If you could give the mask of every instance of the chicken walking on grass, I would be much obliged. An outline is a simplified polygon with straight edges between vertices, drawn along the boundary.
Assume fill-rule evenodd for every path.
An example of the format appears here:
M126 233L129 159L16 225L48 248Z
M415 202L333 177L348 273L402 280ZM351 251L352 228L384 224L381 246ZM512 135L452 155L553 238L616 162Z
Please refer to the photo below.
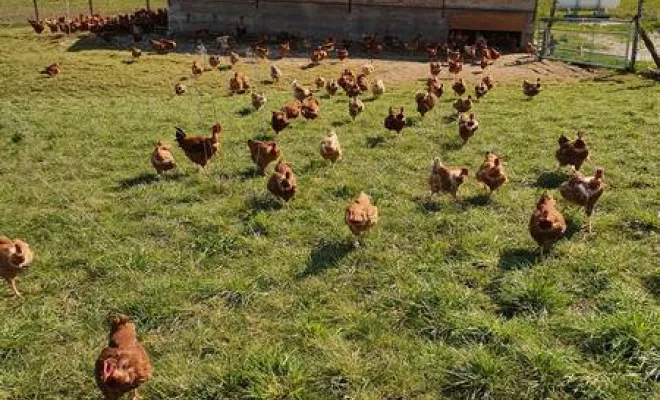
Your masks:
M360 247L360 238L378 223L378 208L371 203L371 198L363 192L346 208L345 215L345 221L351 232L354 236L354 247Z
M25 273L32 262L34 257L29 245L23 241L18 239L12 240L4 236L0 236L0 277L4 278L13 294L18 298L22 298L21 294L18 290L16 284L17 277Z
M110 323L109 345L102 350L95 364L94 373L97 385L101 391L105 400L120 400L126 393L133 392L133 400L138 400L137 391L141 386L152 378L153 371L151 363L146 351L137 338L136 326L127 316L119 316L112 319Z

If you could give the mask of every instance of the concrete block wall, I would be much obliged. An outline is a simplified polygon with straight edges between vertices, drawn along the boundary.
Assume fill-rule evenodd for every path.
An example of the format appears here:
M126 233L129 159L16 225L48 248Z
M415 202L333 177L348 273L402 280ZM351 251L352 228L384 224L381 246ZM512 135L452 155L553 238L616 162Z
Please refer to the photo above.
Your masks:
M243 17L243 24L251 33L269 33L281 31L296 32L308 37L323 38L330 36L358 39L364 34L378 33L383 34L387 31L406 40L420 33L427 39L442 41L446 38L449 28L446 16L454 12L464 12L469 9L480 10L492 10L496 12L522 12L532 15L535 0L444 0L445 9L442 8L443 0L350 0L276 0L170 0L170 29L175 32L193 32L199 29L208 29L215 32L232 32Z

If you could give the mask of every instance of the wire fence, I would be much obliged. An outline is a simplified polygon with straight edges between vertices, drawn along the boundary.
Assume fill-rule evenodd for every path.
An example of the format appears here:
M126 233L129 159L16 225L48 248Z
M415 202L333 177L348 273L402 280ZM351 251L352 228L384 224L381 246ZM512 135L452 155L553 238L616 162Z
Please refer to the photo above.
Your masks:
M46 18L52 19L56 19L60 17L70 18L81 15L89 15L91 10L94 14L98 14L104 16L112 16L134 12L135 10L149 7L153 10L160 8L167 8L167 0L47 0L36 0L36 4L40 20ZM16 25L25 24L27 18L35 19L35 2L32 0L0 0L0 25Z

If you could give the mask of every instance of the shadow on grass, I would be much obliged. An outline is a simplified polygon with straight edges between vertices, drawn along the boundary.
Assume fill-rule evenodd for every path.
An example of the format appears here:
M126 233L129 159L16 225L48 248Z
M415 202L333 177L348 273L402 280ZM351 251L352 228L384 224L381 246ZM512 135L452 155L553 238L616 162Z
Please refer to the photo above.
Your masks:
M387 140L384 136L380 135L375 135L373 136L368 136L366 139L366 144L368 148L374 148L383 145L387 142Z
M456 151L462 149L464 146L464 142L460 140L453 140L451 141L443 142L441 146L442 146L443 150L448 151Z
M245 107L236 112L238 115L244 117L251 115L254 111L255 110L251 107Z
M550 171L552 172L545 171L539 175L538 180L537 178L536 186L541 188L548 189L553 189L557 188L570 177L567 174L561 171Z
M443 123L447 124L451 124L456 122L458 119L458 114L456 113L451 113L453 114L443 116L442 119Z
M256 195L248 197L246 201L246 207L253 211L268 211L279 210L283 208L282 203L272 196L268 194L261 195Z
M330 268L337 266L343 258L345 258L350 252L354 250L353 246L347 243L339 241L335 241L327 243L322 241L311 253L305 270L298 275L301 279L309 276L316 275Z
M347 125L352 122L354 122L351 120L343 120L339 121L333 121L331 124L331 126L336 128L341 127Z
M176 172L178 173L165 173L159 178L156 174L152 173L143 173L135 177L121 180L118 183L118 189L128 189L136 186L143 185L147 185L152 184L159 181L177 181L183 178L186 175Z
M491 198L492 197L487 194L478 194L465 198L463 201L465 204L476 207L485 206L491 203Z
M500 258L498 263L498 267L505 270L512 270L530 268L539 263L542 259L539 252L527 249L508 249L510 250L505 250L500 254Z
M645 289L653 296L657 299L660 298L660 272L655 272L657 273L642 277L642 283Z

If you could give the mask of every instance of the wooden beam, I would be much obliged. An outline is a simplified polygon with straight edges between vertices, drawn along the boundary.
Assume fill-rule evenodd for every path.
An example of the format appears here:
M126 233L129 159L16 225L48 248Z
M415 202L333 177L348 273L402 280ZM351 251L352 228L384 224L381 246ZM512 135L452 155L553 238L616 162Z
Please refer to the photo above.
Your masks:
M550 39L551 29L553 24L552 20L547 22L546 28L544 32L543 40L541 50L538 56L538 59L541 60L546 56L546 52L548 47L548 43ZM557 4L557 0L553 0L550 13L550 18L553 19L555 18Z
M646 32L641 26L639 29L640 38L641 37L653 59L655 63L657 68L660 69L660 57L657 52L656 50L653 42Z
M34 10L35 16L35 20L38 21L40 20L39 15L38 3L37 0L33 0Z
M634 71L637 58L639 41L640 31L642 29L641 25L641 21L640 21L642 17L643 11L644 0L638 0L638 8L636 16L634 17L635 31L633 38L631 58L630 66L630 70Z

